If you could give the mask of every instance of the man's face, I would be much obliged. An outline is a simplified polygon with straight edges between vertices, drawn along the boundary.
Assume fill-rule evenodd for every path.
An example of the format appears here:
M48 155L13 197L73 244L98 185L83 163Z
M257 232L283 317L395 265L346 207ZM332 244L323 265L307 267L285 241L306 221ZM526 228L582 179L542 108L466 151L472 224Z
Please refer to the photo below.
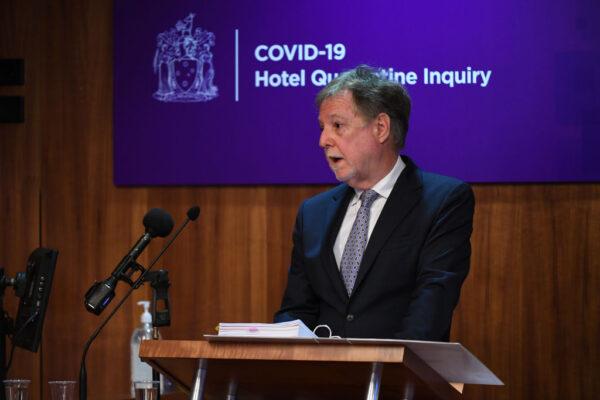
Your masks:
M358 189L368 189L375 183L379 173L382 147L377 138L377 124L373 121L367 121L359 112L354 102L351 92L347 90L327 98L321 104L319 112L319 123L321 130L319 145L324 150L327 161L339 181L347 182L351 187Z

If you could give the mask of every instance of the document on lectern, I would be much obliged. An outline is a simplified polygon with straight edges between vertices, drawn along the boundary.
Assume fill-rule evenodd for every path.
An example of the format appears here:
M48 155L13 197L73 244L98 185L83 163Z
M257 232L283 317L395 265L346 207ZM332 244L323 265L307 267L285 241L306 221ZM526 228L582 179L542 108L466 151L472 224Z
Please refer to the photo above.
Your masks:
M218 327L218 336L253 337L276 338L293 338L297 337L308 338L314 338L318 337L300 320L296 320L279 323L220 323Z

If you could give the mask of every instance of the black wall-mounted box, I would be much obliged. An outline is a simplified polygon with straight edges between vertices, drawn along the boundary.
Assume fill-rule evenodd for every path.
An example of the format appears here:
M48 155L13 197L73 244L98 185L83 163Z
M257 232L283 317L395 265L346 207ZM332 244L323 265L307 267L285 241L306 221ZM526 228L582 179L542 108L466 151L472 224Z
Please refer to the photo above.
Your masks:
M0 123L20 123L24 122L24 97L20 96L0 96Z
M17 86L24 85L24 59L0 59L0 86Z

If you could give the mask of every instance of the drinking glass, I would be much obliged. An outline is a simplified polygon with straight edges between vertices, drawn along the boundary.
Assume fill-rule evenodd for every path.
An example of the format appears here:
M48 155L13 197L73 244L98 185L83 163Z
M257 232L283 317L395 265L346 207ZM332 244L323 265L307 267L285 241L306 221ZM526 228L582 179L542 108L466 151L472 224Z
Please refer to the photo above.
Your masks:
M9 380L4 380L3 383L4 383L6 400L28 400L29 394L29 388L30 380L20 379L13 379Z
M75 393L76 381L70 381L49 381L50 390L51 396L51 400L75 400Z
M135 396L135 400L157 400L160 386L160 381L135 381L134 384Z

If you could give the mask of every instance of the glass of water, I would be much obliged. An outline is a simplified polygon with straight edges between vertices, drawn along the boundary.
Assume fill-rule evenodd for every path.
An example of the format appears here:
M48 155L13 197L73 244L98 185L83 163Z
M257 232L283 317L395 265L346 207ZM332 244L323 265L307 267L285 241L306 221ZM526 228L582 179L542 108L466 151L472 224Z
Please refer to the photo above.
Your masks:
M75 400L75 393L76 381L49 381L50 390L51 396L51 400Z
M5 392L6 400L28 400L29 396L29 388L30 380L20 379L12 379L10 380L4 380L3 383L5 388Z
M135 396L135 400L157 400L160 387L160 381L135 381L134 384Z

